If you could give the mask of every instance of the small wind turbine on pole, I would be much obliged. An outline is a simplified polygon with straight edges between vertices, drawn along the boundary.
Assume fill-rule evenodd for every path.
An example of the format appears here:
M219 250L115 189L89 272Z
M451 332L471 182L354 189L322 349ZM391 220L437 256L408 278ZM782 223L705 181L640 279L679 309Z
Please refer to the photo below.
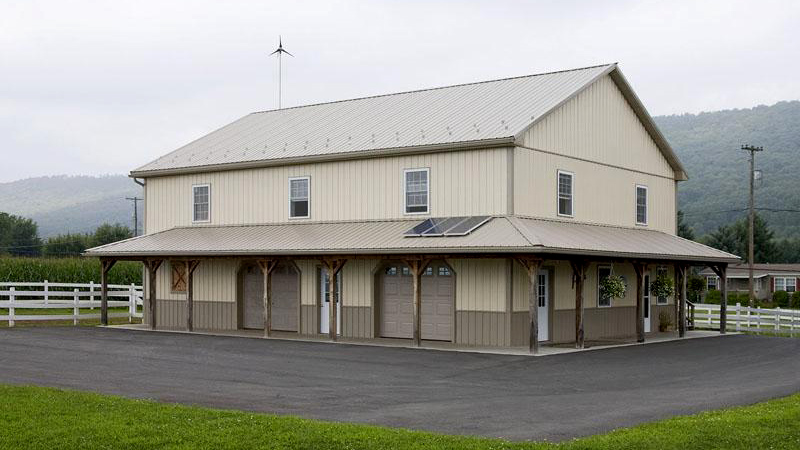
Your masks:
M282 47L282 41L279 35L279 45L277 49L270 54L270 56L277 54L278 64L279 68L278 85L278 109L281 109L281 88L282 68L281 64L282 54L286 54L293 57L293 55Z

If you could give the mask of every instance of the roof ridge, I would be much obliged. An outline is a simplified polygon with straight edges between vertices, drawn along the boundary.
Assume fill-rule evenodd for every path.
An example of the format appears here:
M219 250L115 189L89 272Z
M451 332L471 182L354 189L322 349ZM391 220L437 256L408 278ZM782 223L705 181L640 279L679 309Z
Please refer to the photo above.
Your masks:
M578 71L611 66L618 63L606 63L576 68L546 72L524 75L472 82L450 85L396 92L385 94L380 94L325 102L321 102L282 108L257 111L251 112L250 115L257 114L263 114L318 106L370 99L423 92L433 91L459 87L469 86L520 79Z

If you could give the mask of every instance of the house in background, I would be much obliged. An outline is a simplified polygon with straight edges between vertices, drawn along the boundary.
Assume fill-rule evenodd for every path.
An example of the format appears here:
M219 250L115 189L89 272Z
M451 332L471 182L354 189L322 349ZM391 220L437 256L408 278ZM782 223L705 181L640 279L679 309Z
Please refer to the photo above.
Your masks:
M661 311L675 321L684 311L680 288L676 296L655 298L649 294L649 280L660 272L679 279L689 265L709 264L724 275L727 264L740 261L736 256L676 236L676 186L688 175L615 63L558 72L252 113L130 173L145 182L145 235L86 251L103 260L104 273L119 259L142 260L148 269L145 321L155 328L232 330L263 329L268 336L322 336L360 340L405 339L416 344L439 341L458 346L529 347L533 352L540 342L559 343L636 337L657 331ZM609 298L600 292L599 281L610 274L623 275L628 287L623 298Z
M800 277L800 264L754 264L754 290L756 298L763 300L770 300L776 291L785 291L791 294L797 290L797 282ZM727 276L727 286L728 292L749 293L749 264L743 263L729 266ZM709 269L704 269L698 274L706 279L706 291L721 289L721 282L718 276Z

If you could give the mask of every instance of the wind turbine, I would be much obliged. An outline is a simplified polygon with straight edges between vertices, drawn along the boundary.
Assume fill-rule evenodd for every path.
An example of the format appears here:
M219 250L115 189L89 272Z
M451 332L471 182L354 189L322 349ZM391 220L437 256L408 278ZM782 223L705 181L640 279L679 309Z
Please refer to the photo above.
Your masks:
M282 68L281 64L282 54L286 54L293 57L293 55L282 47L282 40L279 34L279 45L277 49L270 54L270 56L277 54L278 63L279 67L278 88L278 109L281 109L281 91L282 87L281 86Z

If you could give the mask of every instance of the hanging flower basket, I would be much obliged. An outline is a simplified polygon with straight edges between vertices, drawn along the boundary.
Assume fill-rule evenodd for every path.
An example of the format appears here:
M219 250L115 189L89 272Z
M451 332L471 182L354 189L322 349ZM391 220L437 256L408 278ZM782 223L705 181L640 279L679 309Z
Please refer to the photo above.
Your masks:
M669 297L673 295L675 290L674 285L674 280L670 277L666 275L662 275L657 277L651 282L650 289L651 293L657 297Z
M601 279L600 284L600 293L603 298L622 298L625 296L626 286L624 279L618 275L612 274Z

